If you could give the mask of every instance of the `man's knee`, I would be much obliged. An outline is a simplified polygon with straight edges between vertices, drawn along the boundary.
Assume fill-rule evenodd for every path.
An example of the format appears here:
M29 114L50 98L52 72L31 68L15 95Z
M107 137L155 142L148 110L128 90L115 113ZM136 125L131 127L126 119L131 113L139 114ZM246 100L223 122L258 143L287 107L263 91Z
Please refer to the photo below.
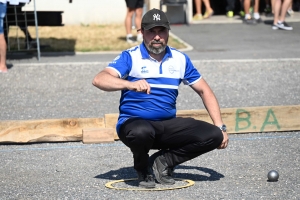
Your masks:
M198 137L199 144L203 145L204 144L208 146L208 147L212 149L216 148L222 143L223 139L223 134L219 127L215 126L215 125L204 122L199 122L198 125L198 130L202 130L201 133L202 134L197 135Z
M213 128L211 132L211 137L213 142L214 140L214 142L217 147L222 143L223 139L223 137L224 137L222 132L219 127L215 127L217 126L213 127Z
M145 144L152 143L154 139L155 133L155 131L151 125L147 121L138 119L136 120L134 120L130 125L130 129L126 137L130 145L130 146L135 145L139 145L143 146L143 144Z

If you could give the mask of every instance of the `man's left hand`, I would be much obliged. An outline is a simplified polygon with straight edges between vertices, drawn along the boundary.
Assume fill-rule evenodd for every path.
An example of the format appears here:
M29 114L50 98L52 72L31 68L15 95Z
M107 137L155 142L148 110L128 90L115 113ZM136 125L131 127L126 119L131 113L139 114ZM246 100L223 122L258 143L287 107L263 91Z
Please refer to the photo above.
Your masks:
M223 140L221 144L218 148L219 149L225 149L228 145L229 139L227 133L227 132L222 131L223 135Z

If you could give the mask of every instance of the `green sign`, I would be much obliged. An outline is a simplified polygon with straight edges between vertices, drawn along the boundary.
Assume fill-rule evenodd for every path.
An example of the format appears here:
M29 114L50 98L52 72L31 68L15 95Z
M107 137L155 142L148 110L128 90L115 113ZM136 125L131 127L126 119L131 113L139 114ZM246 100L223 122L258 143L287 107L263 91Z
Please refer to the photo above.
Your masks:
M251 129L252 122L251 123L252 118L251 117L251 113L244 109L238 109L236 110L235 131L238 132L249 129ZM276 116L271 108L267 111L264 121L260 124L260 131L262 132L265 130L266 126L276 126L276 130L280 130L280 126L276 117ZM256 129L256 126L253 126L252 128Z

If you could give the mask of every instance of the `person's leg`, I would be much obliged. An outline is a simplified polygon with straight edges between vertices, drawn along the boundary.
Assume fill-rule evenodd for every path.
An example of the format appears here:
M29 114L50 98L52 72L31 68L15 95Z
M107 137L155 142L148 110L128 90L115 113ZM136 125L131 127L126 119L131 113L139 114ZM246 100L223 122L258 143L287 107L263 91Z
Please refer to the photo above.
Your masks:
M195 4L196 13L195 14L193 17L193 20L201 20L203 19L202 14L202 0L194 0Z
M203 17L205 19L206 19L212 16L214 12L212 8L211 9L210 0L203 0L205 7L206 12L205 13Z
M139 186L146 188L151 188L155 187L155 182L151 172L150 166L148 161L149 157L148 153L151 148L153 144L155 135L155 131L151 124L145 120L136 118L132 118L127 120L121 127L119 133L119 138L125 145L129 147L133 154L134 164L134 168L137 172L138 176Z
M240 12L239 13L241 17L245 17L244 6L244 0L239 0L240 4Z
M291 2L287 10L287 13L290 15L294 14L293 7L293 0L291 0Z
M250 10L251 0L244 0L244 7L245 17L243 21L245 24L249 24L252 25L257 23L256 20L252 19L250 12Z
M254 11L253 16L254 18L258 23L262 22L261 17L260 19L259 8L260 0L255 0L254 5Z
M143 8L137 8L135 12L135 24L138 31L137 32L137 39L140 43L143 40L142 35L140 30L141 28L141 24L143 12Z
M227 0L227 4L226 9L227 13L226 14L227 17L232 18L234 15L235 1L236 0Z
M134 12L135 14L135 9L131 8L127 8L127 11L125 19L125 23L126 35L132 34L132 19Z
M265 0L265 7L264 11L266 15L270 14L272 12L271 9L271 0Z
M138 0L124 0L126 1L127 11L125 19L126 38L126 41L129 43L134 43L135 41L132 34L132 22L133 16L136 11L136 6L138 2Z
M168 167L172 168L178 165L215 149L220 145L223 139L223 135L220 129L213 125L203 121L196 120L192 118L175 118L170 120L166 120L162 122L163 128L163 132L156 131L155 137L155 141L152 148L157 149L164 149L164 156L166 159Z
M285 21L285 15L287 11L288 7L290 4L291 0L284 0L282 3L281 0L276 0L275 6L274 19L272 29L276 30L277 29L289 30L293 30L293 27L289 26Z
M283 0L283 2L281 8L280 14L279 21L284 22L285 22L285 17L288 9L292 1L293 0Z
M148 162L149 154L148 156L149 151L152 147L154 141L155 135L155 130L151 124L147 121L142 119L134 118L130 119L128 119L121 127L119 133L119 137L122 142L131 149L132 153L133 153L134 163L134 169L138 171L142 171L148 167Z
M244 7L245 17L251 17L250 12L250 10L249 12L250 8L251 0L244 0Z
M274 8L276 0L271 0L272 13L274 14L274 12L275 6Z
M7 72L6 59L6 44L3 32L1 35L0 33L0 72L5 72L3 73Z
M5 39L4 34L4 26L3 28L4 22L4 18L6 14L6 4L0 3L0 72L7 72L6 59L6 54L7 48Z
M273 0L275 1L274 4L274 19L273 24L277 24L277 23L279 19L280 10L282 2L281 0Z
M134 168L138 172L145 171L150 165L153 166L153 170L156 178L161 184L174 184L175 182L171 175L171 169L177 165L215 149L220 145L223 139L223 134L219 128L211 124L191 118L177 118L161 121L150 121L134 118L126 121L121 127L119 133L119 137L122 142L131 149L134 159ZM163 150L152 155L149 160L149 149L159 149Z

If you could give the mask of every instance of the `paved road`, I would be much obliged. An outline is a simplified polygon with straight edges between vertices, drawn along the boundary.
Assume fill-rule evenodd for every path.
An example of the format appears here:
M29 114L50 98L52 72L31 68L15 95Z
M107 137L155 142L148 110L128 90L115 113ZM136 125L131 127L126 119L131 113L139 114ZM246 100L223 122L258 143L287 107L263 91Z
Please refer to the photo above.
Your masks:
M267 59L290 58L299 58L300 52L299 43L300 45L300 22L291 22L290 24L294 27L293 31L272 30L270 25L266 24L259 24L255 26L251 26L242 24L191 24L190 26L182 25L171 25L171 32L185 42L193 47L193 50L185 52L194 60L208 60L231 59ZM120 52L114 52L110 53L81 54L71 53L62 54L48 53L43 53L40 61L37 60L36 56L31 55L23 56L10 56L8 62L12 64L23 63L48 63L83 62L104 62L111 61Z
M175 172L176 177L194 180L196 184L186 189L148 192L115 190L105 188L104 184L110 181L125 178L132 178L136 176L132 168L132 154L120 141L109 144L85 145L79 142L69 143L47 143L20 145L0 145L0 199L198 199L299 199L300 189L299 176L300 172L299 147L300 131L289 132L236 134L230 135L230 146L225 150L217 150L178 166ZM215 92L222 108L231 107L265 106L278 105L299 105L300 95L299 23L294 23L295 30L291 32L273 31L267 26L262 24L255 27L238 24L208 25L172 26L172 32L188 43L193 44L194 50L186 52L209 83ZM95 55L43 56L39 62L33 57L10 59L11 68L7 74L0 74L0 120L16 120L84 117L102 117L106 113L114 113L118 111L119 92L106 93L98 90L90 84L96 73L105 67L108 61L112 60L117 54L93 54ZM180 94L177 104L179 109L200 109L204 106L188 86L180 86ZM267 172L272 169L279 170L280 178L278 182L267 182ZM135 188L136 182L116 186Z

